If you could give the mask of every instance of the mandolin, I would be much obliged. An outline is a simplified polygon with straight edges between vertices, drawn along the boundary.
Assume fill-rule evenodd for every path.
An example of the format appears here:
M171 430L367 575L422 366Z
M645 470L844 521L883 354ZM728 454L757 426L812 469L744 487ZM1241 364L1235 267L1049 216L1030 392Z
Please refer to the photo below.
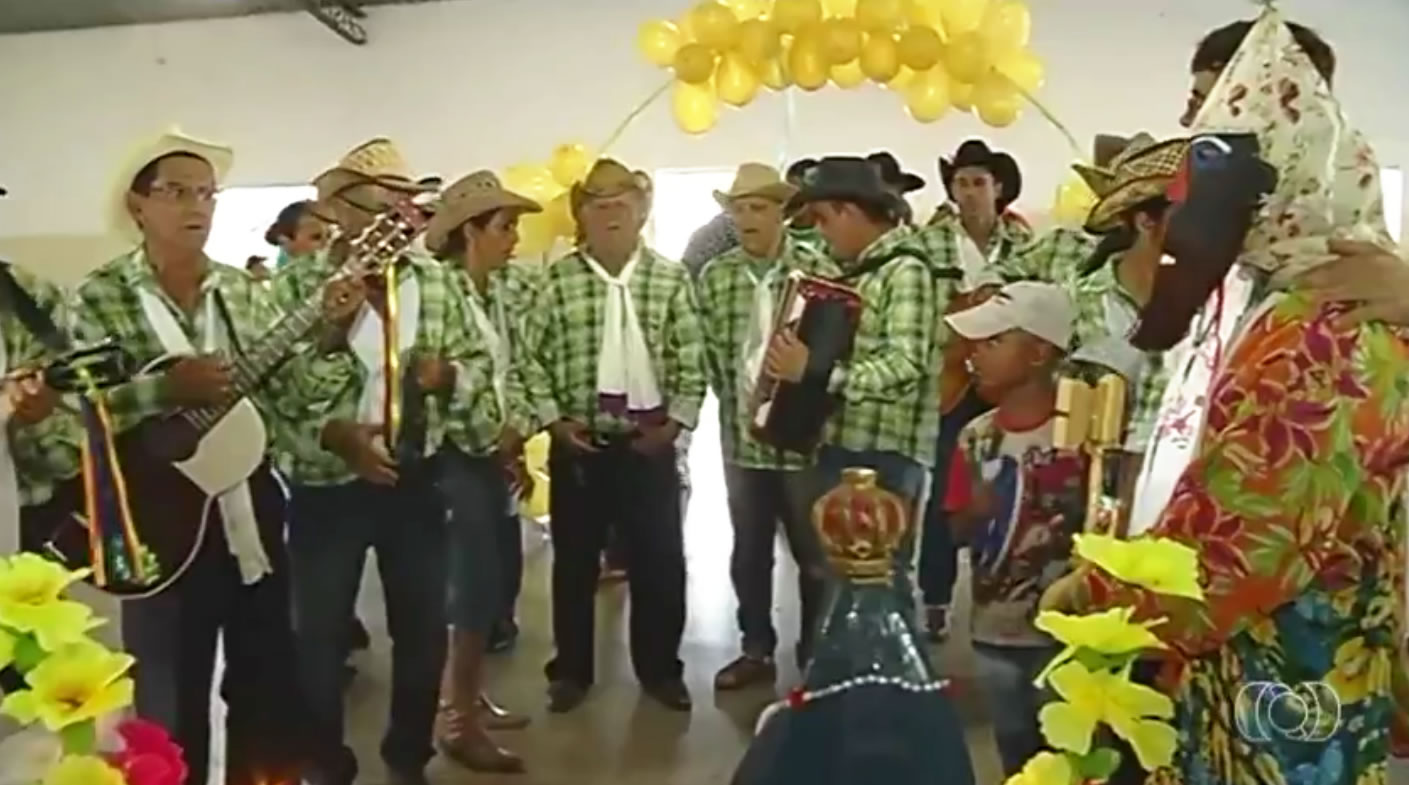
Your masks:
M158 594L179 578L198 554L209 524L219 520L218 495L248 480L255 486L278 482L267 472L255 472L266 461L267 441L264 423L248 396L263 385L304 339L322 323L322 290L284 315L257 348L231 359L235 387L226 402L218 405L183 410L147 419L114 437L134 530L141 545L142 569L122 564L107 565L101 586L90 576L97 588L120 598L141 598ZM382 214L348 245L347 256L329 280L370 275L401 256L424 229L430 213L423 204L406 200ZM84 517L86 491L81 477L58 486L58 520L44 550L73 570L92 566L89 528ZM177 358L163 357L150 364L143 373L160 372ZM256 500L272 497L252 487ZM257 515L279 512L257 509Z

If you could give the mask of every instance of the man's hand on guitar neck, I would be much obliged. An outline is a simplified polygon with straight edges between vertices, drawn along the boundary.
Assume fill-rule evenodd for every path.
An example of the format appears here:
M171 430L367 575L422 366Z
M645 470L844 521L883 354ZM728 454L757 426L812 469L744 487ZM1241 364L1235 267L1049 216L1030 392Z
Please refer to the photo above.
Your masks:
M375 485L394 486L399 478L395 462L388 453L380 438L381 428L375 425L367 425L347 420L332 420L325 425L321 435L322 445L342 459L352 471L362 479Z
M34 425L48 418L54 412L59 400L59 394L48 386L37 373L4 381L3 394L12 413L9 420L19 426Z
M320 339L320 346L325 351L332 351L346 345L348 332L356 315L366 301L366 286L361 278L342 278L330 282L324 290L322 302L322 315L326 325Z
M198 408L226 403L232 393L234 380L228 362L219 356L204 355L179 358L162 376L161 395L163 402L179 408Z

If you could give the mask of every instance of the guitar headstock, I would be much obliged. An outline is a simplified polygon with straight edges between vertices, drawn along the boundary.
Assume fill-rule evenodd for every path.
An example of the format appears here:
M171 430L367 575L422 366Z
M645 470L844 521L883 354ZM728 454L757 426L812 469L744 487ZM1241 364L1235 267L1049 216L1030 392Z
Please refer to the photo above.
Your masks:
M405 253L425 230L433 212L432 207L436 198L435 193L420 193L397 202L375 217L371 224L351 241L346 260L341 271L351 277L364 277L378 274L389 264Z

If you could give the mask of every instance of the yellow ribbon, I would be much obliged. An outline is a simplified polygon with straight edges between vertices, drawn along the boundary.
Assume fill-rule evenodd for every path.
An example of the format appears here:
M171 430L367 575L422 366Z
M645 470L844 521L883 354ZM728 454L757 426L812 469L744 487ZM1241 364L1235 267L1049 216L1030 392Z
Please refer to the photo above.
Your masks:
M598 148L597 156L601 157L605 155L610 147L617 142L629 126L633 122L649 107L669 90L675 80L673 76L663 83L650 94L621 121L602 144Z
M383 321L383 350L385 363L384 396L384 435L387 451L394 452L400 434L402 407L402 393L400 373L398 278L397 265L394 261L387 264L383 275L385 287L385 317Z

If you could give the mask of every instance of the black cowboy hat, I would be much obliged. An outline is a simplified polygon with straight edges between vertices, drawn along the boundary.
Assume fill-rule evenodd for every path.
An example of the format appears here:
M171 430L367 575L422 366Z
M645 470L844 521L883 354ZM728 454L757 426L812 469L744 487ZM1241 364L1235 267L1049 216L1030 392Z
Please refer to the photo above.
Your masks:
M799 182L806 176L807 172L816 167L818 163L817 159L805 158L797 161L788 166L784 178L787 182L795 184Z
M917 175L903 171L897 159L889 152L882 151L868 155L866 159L879 168L883 180L902 194L923 189L925 185L925 180Z
M956 172L961 168L978 167L990 172L1000 187L996 206L1000 213L1018 198L1022 189L1022 176L1016 161L1010 154L994 151L982 140L971 139L961 144L951 159L939 158L939 170L942 181L952 200L952 183Z
M788 202L787 209L791 212L811 203L822 201L838 201L872 205L890 210L897 210L902 202L901 196L882 178L880 170L873 162L865 158L836 156L823 158L804 175L799 191Z

